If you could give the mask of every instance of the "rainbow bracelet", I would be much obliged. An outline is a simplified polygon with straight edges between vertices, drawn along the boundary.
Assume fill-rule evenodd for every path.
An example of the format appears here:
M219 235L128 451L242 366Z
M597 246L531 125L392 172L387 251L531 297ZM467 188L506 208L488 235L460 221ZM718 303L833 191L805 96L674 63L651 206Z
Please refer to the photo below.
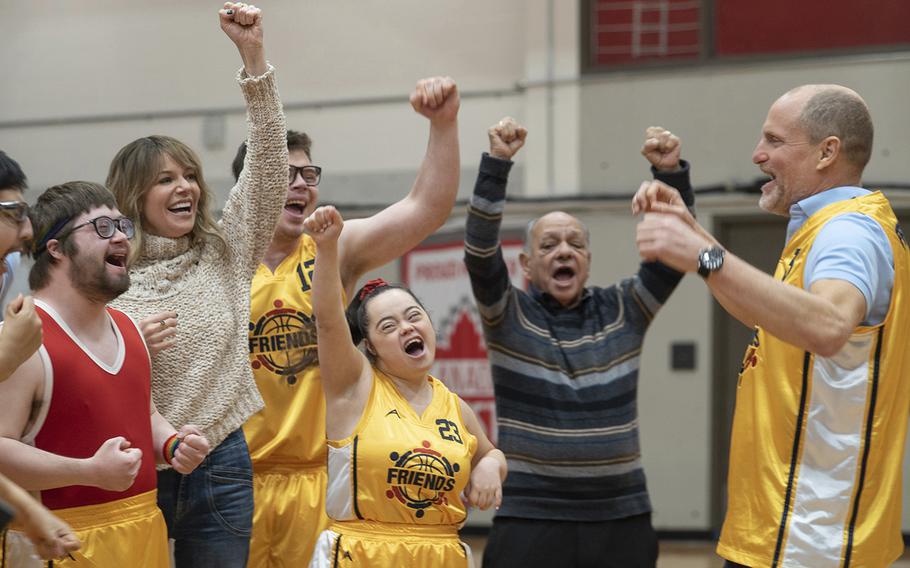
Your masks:
M170 465L177 449L180 443L180 439L175 431L164 443L162 449L162 454L165 461L168 465Z

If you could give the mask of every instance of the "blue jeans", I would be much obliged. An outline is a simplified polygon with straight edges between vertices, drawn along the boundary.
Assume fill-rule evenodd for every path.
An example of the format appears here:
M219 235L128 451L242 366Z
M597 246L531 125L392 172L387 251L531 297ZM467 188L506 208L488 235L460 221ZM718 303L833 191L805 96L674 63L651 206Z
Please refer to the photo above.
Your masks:
M167 525L169 537L175 539L175 561L178 568L202 567L245 568L247 563L253 515L253 498L252 467L246 442L242 430L238 429L217 446L191 474L184 476L171 469L158 472L158 504L163 513Z

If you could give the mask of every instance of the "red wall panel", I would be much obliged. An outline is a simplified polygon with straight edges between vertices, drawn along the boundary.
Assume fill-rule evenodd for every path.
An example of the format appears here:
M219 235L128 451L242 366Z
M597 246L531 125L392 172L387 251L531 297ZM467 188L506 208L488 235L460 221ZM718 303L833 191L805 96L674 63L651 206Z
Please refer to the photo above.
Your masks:
M910 44L910 2L903 0L718 0L714 3L715 39L715 52L716 56L751 54L774 54L874 46Z
M591 3L591 60L594 65L607 67L658 60L697 59L700 55L700 2L696 0L596 0Z

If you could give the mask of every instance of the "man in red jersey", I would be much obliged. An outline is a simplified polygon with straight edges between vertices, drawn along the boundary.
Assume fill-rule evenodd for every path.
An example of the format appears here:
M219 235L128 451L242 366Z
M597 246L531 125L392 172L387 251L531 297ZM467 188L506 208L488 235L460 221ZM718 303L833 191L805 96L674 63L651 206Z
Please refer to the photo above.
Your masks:
M0 530L4 529L9 519L4 513L5 507L9 508L21 528L35 545L36 551L42 558L50 559L78 549L80 545L70 528L24 491L0 474ZM32 226L27 215L28 207L23 198L23 193L26 188L26 176L16 161L0 149L0 258L7 259L12 252L18 256L20 250L32 239ZM10 376L21 364L41 346L41 323L30 297L24 297L20 294L4 309L4 322L0 331L0 383ZM13 276L9 272L9 263L5 260L0 265L0 271L4 271L0 288L1 301Z
M28 490L38 492L42 503L71 525L84 546L76 555L76 566L123 566L168 567L167 529L156 503L155 463L168 463L182 473L189 473L203 461L210 446L197 427L188 424L177 431L155 410L150 391L151 362L143 337L133 320L106 305L130 286L126 263L134 230L131 220L121 215L109 190L91 182L71 182L50 188L39 197L31 215L36 235L33 251L35 263L28 277L44 332L43 345L0 388L5 410L0 415L0 472ZM12 566L29 566L33 562L27 544L13 530L6 540L3 561Z

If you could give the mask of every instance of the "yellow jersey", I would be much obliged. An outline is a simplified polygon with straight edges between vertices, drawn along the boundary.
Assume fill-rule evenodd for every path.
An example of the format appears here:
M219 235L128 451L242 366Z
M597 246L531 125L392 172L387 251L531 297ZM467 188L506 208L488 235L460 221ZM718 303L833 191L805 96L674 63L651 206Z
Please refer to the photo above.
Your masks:
M904 287L910 280L908 250L894 213L885 197L878 192L830 204L811 216L791 237L776 268L775 279L803 289L805 262L814 240L826 222L843 213L858 212L878 222L888 237L894 260L894 280L889 310L880 325L857 327L844 347L835 356L823 357L788 344L759 328L746 352L738 382L731 446L728 485L728 508L718 547L720 556L747 566L808 567L881 567L890 565L902 553L901 522L902 460L910 400L910 378L905 346L910 336L910 317Z
M391 379L374 367L372 388L362 416L351 436L342 440L329 440L328 477L326 512L335 521L370 521L419 525L448 525L454 529L466 519L466 508L460 496L470 477L472 460L477 447L477 438L467 430L462 419L459 398L434 377L427 377L433 388L432 401L420 416L399 393Z
M316 250L315 244L309 236L303 234L295 251L284 259L274 272L260 263L251 285L251 316L249 324L249 340L250 360L256 382L265 403L263 410L249 418L244 427L254 469L262 471L271 467L324 468L326 461L325 430L325 402L319 375L315 320L312 315L311 289Z

